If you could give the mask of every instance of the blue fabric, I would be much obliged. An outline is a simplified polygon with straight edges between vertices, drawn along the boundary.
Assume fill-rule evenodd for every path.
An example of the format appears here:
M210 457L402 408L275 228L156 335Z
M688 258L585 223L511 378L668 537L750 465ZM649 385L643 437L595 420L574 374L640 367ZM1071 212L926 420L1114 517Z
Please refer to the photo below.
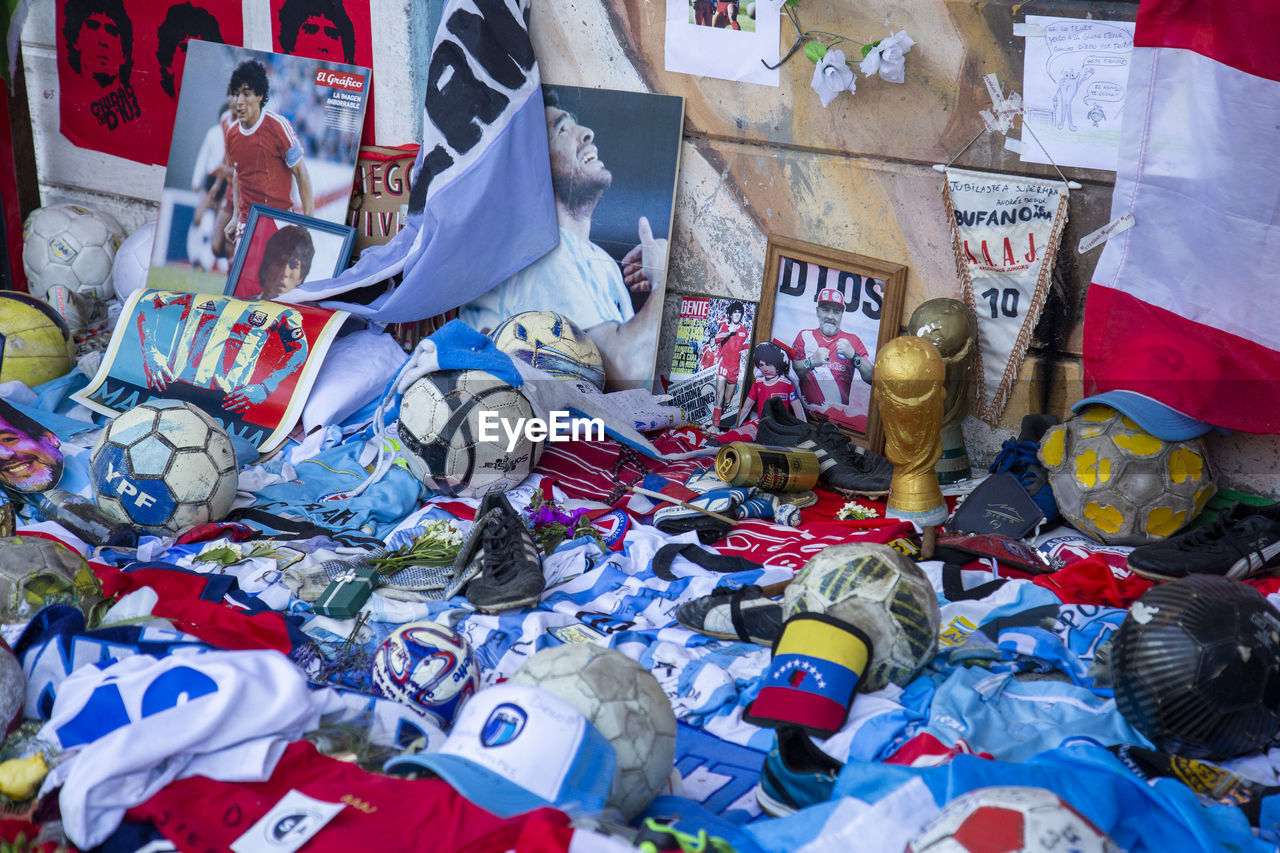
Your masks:
M835 797L852 796L873 803L914 777L923 780L940 806L975 788L1000 785L1026 785L1051 789L1093 822L1123 848L1133 853L1203 850L1272 851L1274 846L1253 836L1243 812L1232 806L1203 804L1189 788L1170 779L1151 786L1129 772L1117 758L1099 745L1077 742L1062 748L1043 752L1022 763L991 761L962 754L941 767L915 768L872 763L847 763L836 782ZM807 824L815 831L822 826L807 810L785 820Z

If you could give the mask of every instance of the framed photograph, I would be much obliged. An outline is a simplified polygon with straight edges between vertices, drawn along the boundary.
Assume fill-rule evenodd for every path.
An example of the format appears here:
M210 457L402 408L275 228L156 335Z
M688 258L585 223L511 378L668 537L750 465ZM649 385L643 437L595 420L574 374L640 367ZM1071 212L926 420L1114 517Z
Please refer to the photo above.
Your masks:
M252 208L224 289L224 295L247 300L273 300L305 281L331 278L347 267L355 237L355 228L256 204Z
M555 311L569 318L596 342L605 363L606 391L652 387L666 281L683 124L684 99L676 96L544 84L543 95L560 242L552 251L460 309L460 318L477 331L489 332L509 317L528 311Z
M764 279L754 342L773 341L787 350L800 400L810 419L830 420L852 436L854 442L879 452L883 439L871 390L874 362L880 347L899 334L907 266L776 235L769 235Z
M729 429L739 425L738 416L747 387L751 385L750 346L757 305L749 301L717 297L682 297L671 361L668 392L690 421L708 426Z

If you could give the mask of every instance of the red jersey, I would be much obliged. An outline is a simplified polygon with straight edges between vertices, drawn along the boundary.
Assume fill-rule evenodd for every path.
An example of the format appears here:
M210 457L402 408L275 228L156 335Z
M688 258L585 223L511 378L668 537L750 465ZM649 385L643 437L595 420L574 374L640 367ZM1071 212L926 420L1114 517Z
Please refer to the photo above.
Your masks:
M752 386L748 395L756 401L755 411L758 417L762 416L765 403L770 399L779 398L790 406L791 401L797 398L797 392L793 383L788 379L781 377L776 377L773 381L757 380Z
M303 158L303 152L294 130L287 119L271 111L263 110L257 123L247 131L239 122L232 122L227 130L225 138L227 157L234 169L239 189L238 219L242 223L247 222L251 204L262 204L284 210L292 209L293 167Z
M868 351L859 338L851 332L839 331L829 338L818 329L803 330L797 335L793 347L794 351L801 354L798 358L810 358L820 348L827 352L828 362L802 374L800 382L800 393L808 408L822 409L834 406L849 406L852 387L857 389L853 403L864 414L869 408L870 386L858 376L852 360L839 355L837 347L840 340L846 340L857 355L864 359L869 357Z
M737 383L741 370L742 354L748 343L746 326L741 323L732 331L727 323L721 323L720 327L713 339L719 345L719 375L725 377L728 382Z

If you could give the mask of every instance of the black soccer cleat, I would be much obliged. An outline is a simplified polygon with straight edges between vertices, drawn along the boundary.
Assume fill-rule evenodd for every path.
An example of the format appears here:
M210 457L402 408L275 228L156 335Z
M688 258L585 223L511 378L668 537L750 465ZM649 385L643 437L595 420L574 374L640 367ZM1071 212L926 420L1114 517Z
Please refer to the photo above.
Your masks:
M540 554L531 534L504 494L491 492L483 497L476 516L476 525L459 555L458 577L472 577L463 589L463 594L472 605L483 612L497 612L531 606L537 602L545 588Z
M774 398L766 402L758 427L757 440L760 444L782 446L811 451L818 456L820 471L819 480L830 489L849 497L860 495L873 497L888 495L894 467L885 457L857 446L831 422L823 422L816 426L796 417L780 398Z
M1128 567L1135 574L1151 580L1165 581L1197 574L1219 575L1231 579L1242 579L1261 574L1280 565L1280 503L1264 506L1253 506L1237 502L1227 509L1214 521L1195 530L1172 536L1165 540L1136 548L1128 555Z

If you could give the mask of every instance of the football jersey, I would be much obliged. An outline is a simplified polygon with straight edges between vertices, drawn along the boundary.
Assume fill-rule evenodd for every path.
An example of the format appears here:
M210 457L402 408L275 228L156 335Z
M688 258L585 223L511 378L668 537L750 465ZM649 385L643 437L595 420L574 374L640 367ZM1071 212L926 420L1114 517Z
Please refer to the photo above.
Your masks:
M288 120L274 112L263 110L257 123L247 130L238 122L233 122L226 132L225 143L227 157L234 169L239 187L238 221L246 223L252 204L258 203L284 210L291 210L293 177L291 170L303 157L303 150L292 126Z
M742 353L748 342L748 335L746 327L740 324L732 331L727 323L722 323L714 339L719 342L719 358L720 372L731 381L736 381L741 369L741 359Z
M870 396L870 387L857 376L852 359L846 359L838 353L838 344L842 339L850 344L857 355L864 359L869 357L868 351L859 338L853 333L841 331L829 338L816 328L799 332L793 345L793 350L808 359L819 349L825 350L828 356L826 363L802 374L800 385L801 396L810 407L821 408L836 405L849 405L851 401L851 387L861 385L866 389L865 394L860 388L853 402L861 405L859 410L865 412L868 407Z

